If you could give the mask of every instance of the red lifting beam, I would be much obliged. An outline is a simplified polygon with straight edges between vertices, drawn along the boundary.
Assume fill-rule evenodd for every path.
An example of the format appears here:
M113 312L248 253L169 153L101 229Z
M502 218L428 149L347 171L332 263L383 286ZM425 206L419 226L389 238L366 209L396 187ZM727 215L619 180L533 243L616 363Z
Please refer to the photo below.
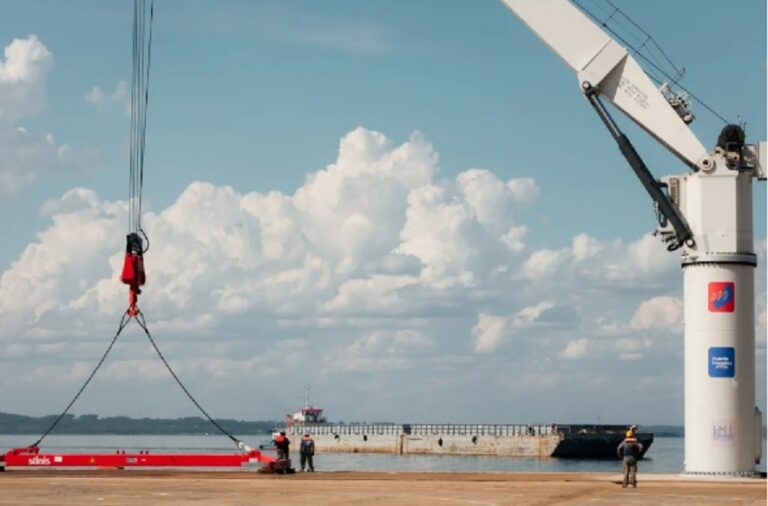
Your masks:
M222 454L205 453L193 454L186 453L172 454L153 454L143 450L138 453L127 453L118 449L115 454L95 453L74 454L70 453L40 453L38 448L21 448L8 451L5 455L0 455L0 461L4 461L5 470L37 468L107 468L117 469L130 468L185 467L217 468L228 467L249 467L261 463L260 472L290 472L290 461L277 459L254 450L244 453Z

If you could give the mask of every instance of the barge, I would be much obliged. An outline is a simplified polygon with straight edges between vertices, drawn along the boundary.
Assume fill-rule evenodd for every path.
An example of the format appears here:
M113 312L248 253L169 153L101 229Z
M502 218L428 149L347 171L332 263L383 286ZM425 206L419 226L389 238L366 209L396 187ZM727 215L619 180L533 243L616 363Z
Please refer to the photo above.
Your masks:
M321 407L305 405L286 417L285 431L296 450L303 434L312 434L317 452L383 453L403 455L424 454L447 455L486 455L490 456L580 459L618 459L616 448L624 438L629 425L526 424L333 424L326 421ZM634 435L643 444L643 457L652 444L655 436L651 433L640 430Z

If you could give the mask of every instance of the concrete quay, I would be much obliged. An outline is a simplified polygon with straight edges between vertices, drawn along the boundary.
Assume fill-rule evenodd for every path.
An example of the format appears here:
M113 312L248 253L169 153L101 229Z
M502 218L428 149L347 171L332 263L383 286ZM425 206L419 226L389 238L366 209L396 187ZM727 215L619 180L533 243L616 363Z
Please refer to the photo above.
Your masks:
M412 505L561 506L585 505L636 506L652 504L660 506L694 505L711 506L731 505L762 506L766 504L766 480L703 481L679 478L673 475L640 475L638 489L620 487L620 474L590 473L382 473L363 472L305 473L293 475L261 475L251 472L102 471L63 471L62 470L12 471L0 474L0 506L39 506L55 504L59 506L78 506L89 504L115 506L158 506L188 504L200 506L295 505L334 506L373 504L380 506Z

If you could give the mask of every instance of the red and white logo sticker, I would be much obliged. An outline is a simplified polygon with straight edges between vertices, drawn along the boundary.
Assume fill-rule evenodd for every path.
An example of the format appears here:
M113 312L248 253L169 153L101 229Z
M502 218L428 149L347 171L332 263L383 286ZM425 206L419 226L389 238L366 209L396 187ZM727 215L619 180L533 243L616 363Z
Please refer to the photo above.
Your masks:
M710 282L708 286L708 308L710 312L733 312L735 308L735 287L733 282Z

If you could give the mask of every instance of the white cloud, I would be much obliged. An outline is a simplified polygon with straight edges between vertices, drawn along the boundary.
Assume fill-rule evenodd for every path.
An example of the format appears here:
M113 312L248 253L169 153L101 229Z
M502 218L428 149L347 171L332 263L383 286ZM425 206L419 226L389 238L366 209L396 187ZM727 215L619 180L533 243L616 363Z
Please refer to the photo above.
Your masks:
M475 351L479 353L487 353L495 350L506 336L508 332L507 321L505 318L482 313L478 315L478 323L472 328L471 333L475 343Z
M0 61L0 124L7 125L14 125L20 119L37 115L46 109L46 93L47 77L53 67L53 56L34 34L24 39L15 39L4 49L4 59Z
M618 240L601 241L584 234L579 234L573 238L571 247L555 250L543 248L532 252L522 265L520 276L535 282L556 282L560 284L575 282L584 287L608 286L621 287L633 287L641 280L645 289L673 286L670 282L672 275L679 272L679 261L676 256L667 252L661 245L658 239L648 234L635 241L628 243Z
M624 360L638 360L642 358L645 352L653 346L653 341L648 338L621 338L615 341L615 346L619 359Z
M192 183L171 206L159 212L146 212L143 222L153 244L146 257L149 282L142 298L163 326L191 317L202 318L209 326L224 325L229 315L246 315L255 310L278 316L299 315L327 316L429 314L454 305L462 298L461 288L484 283L500 266L513 261L504 237L514 225L515 207L529 202L508 189L517 181L502 182L486 171L473 170L459 175L455 180L436 180L437 154L419 132L397 147L381 133L356 128L341 140L337 162L312 174L292 196L276 192L241 194L234 189L201 182ZM124 305L125 289L116 279L122 262L121 254L126 206L120 202L102 201L93 191L77 188L47 203L41 211L52 222L2 276L0 287L0 315L9 322L0 335L22 334L44 336L57 331L62 321L74 321L84 328ZM537 188L531 180L520 184L527 196ZM483 191L488 191L492 198L482 200Z
M39 135L22 126L19 122L39 115L46 109L47 103L46 91L48 76L53 68L53 55L34 34L24 39L15 39L5 48L4 59L0 60L0 195L14 195L38 181L41 177L61 169L74 169L93 164L99 157L92 149L80 152L65 144L57 145L51 133Z
M534 181L523 177L502 181L488 171L473 168L452 178L439 178L438 154L419 132L398 144L379 133L359 127L341 138L337 160L310 174L296 192L241 193L237 189L204 182L192 182L170 206L146 212L143 222L152 242L146 261L149 281L139 302L163 348L173 350L173 364L185 378L211 378L204 386L225 388L239 396L250 395L244 385L296 371L283 381L301 390L301 383L320 383L332 390L342 374L355 374L360 396L368 387L400 392L406 384L418 385L420 395L476 381L496 384L500 368L512 368L534 388L546 390L578 377L578 359L595 358L594 384L608 384L618 358L635 373L648 365L644 355L676 359L678 339L657 339L659 324L679 334L678 263L655 239L644 236L634 241L602 240L578 234L567 248L531 250L523 243L531 223L522 223L520 209L533 203L539 192ZM76 188L42 206L41 215L47 224L0 277L0 354L31 361L32 378L62 377L73 383L89 372L84 366L51 368L58 344L66 364L91 364L115 329L116 319L125 307L127 289L117 278L122 262L127 204L105 200L90 189ZM140 370L145 382L161 381L143 340L141 348L119 347L121 354L106 366L105 382L124 383L131 369ZM20 365L4 363L10 379Z
M94 86L85 96L85 101L94 105L102 105L106 99L106 95L102 89L98 86Z
M568 257L568 250L563 249L558 251L545 249L533 252L523 266L523 275L527 278L532 279L536 279L554 276L558 270L566 261Z
M672 328L677 329L681 328L683 313L683 303L681 299L676 297L661 296L652 298L641 303L631 320L630 324L635 329L639 330L659 327L664 328Z
M512 220L515 208L530 204L536 201L539 195L539 189L532 177L515 179L506 182L500 181L491 171L476 169L471 169L460 174L457 178L457 182L467 204L479 223L495 234L501 234L508 231Z
M339 286L337 295L330 301L321 307L326 310L333 312L341 310L346 313L375 312L379 314L405 311L408 307L408 301L401 298L399 294L403 288L418 282L416 278L409 276L374 275L366 279L355 279L346 281Z
M557 309L552 301L543 301L531 306L524 307L510 317L497 316L483 313L478 314L477 323L470 331L474 341L474 348L476 353L485 353L496 350L511 335L522 330L537 326L546 326L551 323L553 311Z
M524 239L528 230L525 225L511 227L507 233L502 236L502 240L512 252L519 253L525 249L525 244Z
M571 251L575 260L578 261L586 259L595 255L604 247L597 239L592 238L586 234L579 234L573 238L572 242Z
M128 87L125 81L120 80L116 84L114 90L110 92L104 90L98 86L93 86L88 92L84 94L84 98L87 103L99 108L104 108L114 106L121 106L128 113L130 113L130 97Z
M560 357L569 360L574 360L582 358L586 356L588 351L589 341L587 338L581 338L579 339L569 341L560 353Z
M435 340L419 331L408 329L375 331L363 336L344 348L340 353L334 353L326 356L324 370L338 372L361 372L368 373L380 371L404 369L415 366L417 362L425 356L425 352L435 345Z

